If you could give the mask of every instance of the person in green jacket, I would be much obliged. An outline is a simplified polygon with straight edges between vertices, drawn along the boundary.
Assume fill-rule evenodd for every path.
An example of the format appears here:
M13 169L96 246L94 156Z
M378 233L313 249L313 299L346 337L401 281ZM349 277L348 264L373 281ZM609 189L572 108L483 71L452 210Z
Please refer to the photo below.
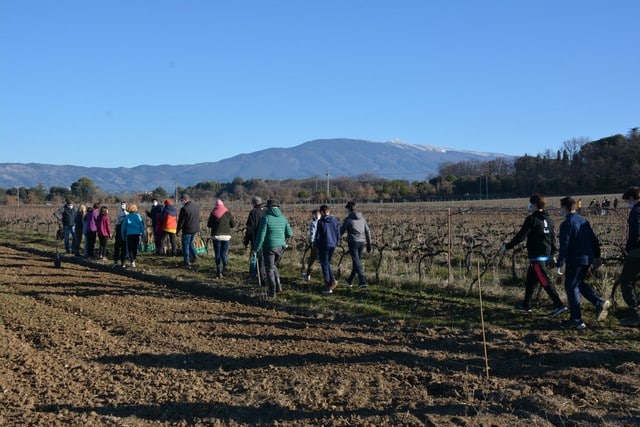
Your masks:
M286 241L293 236L293 232L287 218L281 213L278 202L274 200L267 200L267 210L263 217L261 218L256 237L255 249L262 252L266 271L268 288L268 296L275 297L277 292L281 292L282 290L278 268L278 264L282 257L285 249L287 245Z

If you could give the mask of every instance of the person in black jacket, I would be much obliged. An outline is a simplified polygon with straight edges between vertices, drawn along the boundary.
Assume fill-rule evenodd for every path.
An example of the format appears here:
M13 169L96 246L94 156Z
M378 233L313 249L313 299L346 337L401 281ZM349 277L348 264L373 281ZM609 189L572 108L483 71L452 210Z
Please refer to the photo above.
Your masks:
M195 236L200 230L200 209L195 203L190 200L190 196L186 194L183 194L181 200L184 205L181 209L179 214L176 234L182 232L182 246L184 263L185 267L190 267L192 263L196 260L197 254L194 242Z
M529 200L529 210L531 214L527 216L519 232L507 243L503 247L503 254L507 249L511 249L526 239L527 250L530 263L527 274L524 299L522 303L516 305L516 309L527 312L532 312L531 303L535 287L539 283L547 293L556 307L549 315L555 317L567 311L567 307L563 304L553 283L547 275L546 264L557 250L555 242L556 238L553 223L548 213L544 211L545 199L544 195L533 194Z
M622 199L626 201L630 210L628 218L628 234L625 248L626 254L625 260L619 281L624 299L631 311L631 316L619 320L622 326L640 326L640 301L636 292L635 286L637 281L640 280L640 187L631 187L622 195Z
M256 237L260 222L266 211L261 197L255 195L252 199L252 204L253 208L250 212L247 219L245 233L243 241L245 248L251 245L251 254L255 253L257 260L257 264L260 283L262 286L266 286L267 280L267 276L262 251L256 252L255 247Z

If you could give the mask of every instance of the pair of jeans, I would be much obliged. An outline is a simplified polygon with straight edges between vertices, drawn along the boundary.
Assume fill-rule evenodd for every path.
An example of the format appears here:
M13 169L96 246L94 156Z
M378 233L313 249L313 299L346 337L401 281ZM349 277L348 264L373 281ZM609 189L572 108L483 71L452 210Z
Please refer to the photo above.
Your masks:
M366 281L361 261L364 246L364 242L349 242L348 246L352 261L352 269L349 277L347 280L348 284L352 284L353 278L354 280L356 274L358 275L359 285L366 285Z
M284 247L278 246L279 247L267 248L263 248L263 259L264 261L267 279L267 283L270 291L274 293L281 290L278 264L284 253Z
M602 302L601 298L594 291L584 280L591 265L567 264L565 270L565 288L572 320L576 322L581 322L580 297L582 295L596 307Z
M66 224L63 228L63 235L65 250L66 253L71 253L72 245L75 244L76 236L75 230L75 226L66 226ZM71 243L69 237L71 236L72 237L72 241Z
M318 246L318 259L320 263L325 283L325 286L329 286L333 282L335 281L332 270L331 265L332 256L335 251L336 247L326 247Z
M183 258L185 265L190 265L192 261L196 259L197 254L194 241L195 239L195 233L190 234L184 233L182 235L182 242Z
M212 241L213 243L217 273L221 274L224 269L226 268L228 260L228 254L230 246L230 240L221 240L213 239Z

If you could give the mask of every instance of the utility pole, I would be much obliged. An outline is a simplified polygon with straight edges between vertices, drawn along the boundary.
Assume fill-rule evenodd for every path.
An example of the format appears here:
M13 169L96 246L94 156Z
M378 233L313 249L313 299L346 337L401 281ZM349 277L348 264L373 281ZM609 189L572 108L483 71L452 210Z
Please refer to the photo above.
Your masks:
M328 168L326 173L327 181L327 201L330 202L330 191L329 176L329 172Z

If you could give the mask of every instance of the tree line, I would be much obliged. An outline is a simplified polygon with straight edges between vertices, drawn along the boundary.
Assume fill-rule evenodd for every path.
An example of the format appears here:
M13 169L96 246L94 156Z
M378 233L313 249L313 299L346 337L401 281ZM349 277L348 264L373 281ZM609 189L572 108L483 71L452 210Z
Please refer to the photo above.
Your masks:
M425 181L411 181L400 179L385 179L369 174L352 177L336 177L328 181L319 181L317 177L305 179L271 180L236 178L230 182L206 181L187 187L179 187L171 192L161 187L148 192L109 194L103 191L88 177L82 177L68 187L51 187L47 190L42 183L32 188L20 187L0 190L0 204L28 204L63 203L68 197L78 202L101 201L105 203L116 203L122 200L150 201L154 197L160 199L173 198L186 191L195 199L211 199L217 196L230 201L236 200L247 201L256 193L265 198L275 198L286 203L313 203L343 200L380 201L427 201L432 200L525 197L536 192L549 195L617 193L630 186L640 184L640 128L632 128L627 135L619 134L593 141L583 138L566 140L556 152L549 150L534 156L526 154L515 158L499 158L486 161L465 161L441 164L437 175L426 177Z

